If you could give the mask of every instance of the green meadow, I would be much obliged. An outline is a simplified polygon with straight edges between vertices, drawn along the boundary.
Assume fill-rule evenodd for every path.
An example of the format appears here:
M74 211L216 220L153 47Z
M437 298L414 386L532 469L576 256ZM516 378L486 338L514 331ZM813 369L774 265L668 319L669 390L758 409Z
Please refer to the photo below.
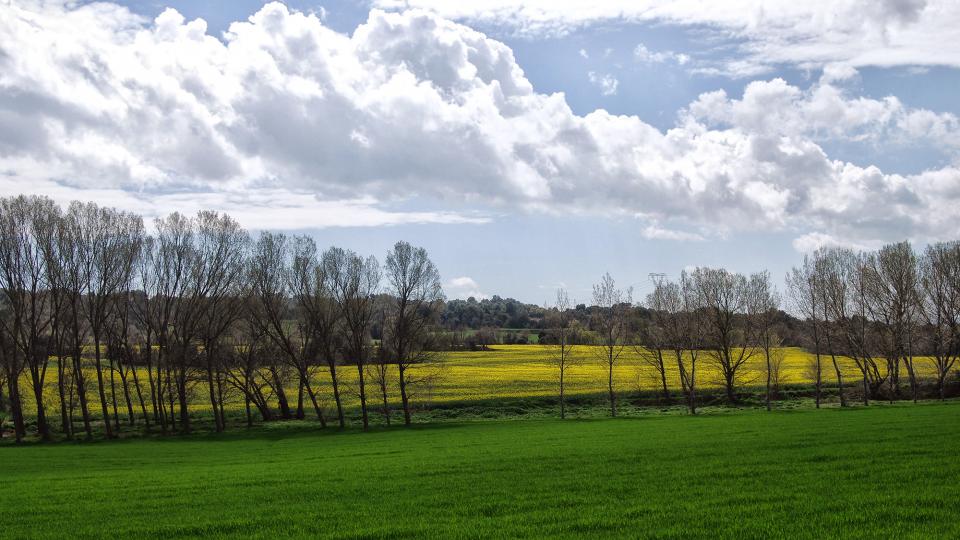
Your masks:
M450 538L611 536L615 537L794 538L960 537L960 402L948 402L766 412L755 410L716 409L695 417L671 415L610 419L457 422L371 430L321 430L309 422L280 422L228 434L0 447L0 537L71 537L160 538L201 536L373 538L436 537Z

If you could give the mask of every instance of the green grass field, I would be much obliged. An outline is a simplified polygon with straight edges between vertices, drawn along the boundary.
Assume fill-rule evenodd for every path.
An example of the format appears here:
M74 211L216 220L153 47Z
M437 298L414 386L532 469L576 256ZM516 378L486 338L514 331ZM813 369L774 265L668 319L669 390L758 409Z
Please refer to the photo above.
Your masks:
M96 443L0 446L0 537L180 537L204 535L256 537L529 537L598 535L628 537L960 537L960 402L794 411L718 411L703 415L568 421L550 420L452 423L358 432L321 431L310 423L276 423L245 432L181 438L150 438Z

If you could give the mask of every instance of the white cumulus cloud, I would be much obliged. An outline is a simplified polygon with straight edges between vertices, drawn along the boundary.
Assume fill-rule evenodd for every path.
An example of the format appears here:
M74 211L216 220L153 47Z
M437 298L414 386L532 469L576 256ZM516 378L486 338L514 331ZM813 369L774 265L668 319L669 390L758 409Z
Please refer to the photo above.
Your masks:
M648 64L674 62L681 66L687 64L690 60L690 56L683 53L678 53L669 50L663 51L652 51L641 43L635 47L633 52L635 60L639 62Z
M688 0L491 0L484 2L452 2L445 0L375 0L375 4L392 9L419 8L428 9L448 18L488 24L500 28L511 28L518 34L535 37L563 35L590 25L616 22L664 24L710 30L737 43L736 53L722 61L715 70L734 75L751 75L763 72L781 63L807 68L842 62L851 66L960 66L960 3L953 0L831 0L798 2L794 0L731 0L708 2Z
M478 300L489 298L489 296L481 291L479 285L473 278L466 276L451 278L443 286L448 297L456 299L466 299L472 297Z
M600 88L602 96L616 95L619 83L618 79L610 74L601 74L591 71L587 73L590 83Z
M244 22L233 23L221 40L208 35L203 20L188 21L171 9L150 22L114 4L15 3L0 11L0 191L47 193L59 200L91 198L150 213L202 206L238 214L247 226L291 227L475 222L489 219L487 211L573 213L609 217L644 215L637 234L680 240L679 230L696 230L703 236L758 228L823 234L856 242L903 238L930 239L960 237L960 171L955 166L902 176L829 158L818 142L824 137L876 137L876 133L915 138L938 132L948 142L956 134L956 117L907 108L895 99L861 99L824 80L802 90L777 80L750 84L739 101L719 92L705 94L687 108L673 128L663 132L637 117L600 111L575 115L562 94L536 93L509 47L470 28L423 10L391 13L375 10L350 36L333 31L318 17L271 2ZM673 232L646 223L680 224Z

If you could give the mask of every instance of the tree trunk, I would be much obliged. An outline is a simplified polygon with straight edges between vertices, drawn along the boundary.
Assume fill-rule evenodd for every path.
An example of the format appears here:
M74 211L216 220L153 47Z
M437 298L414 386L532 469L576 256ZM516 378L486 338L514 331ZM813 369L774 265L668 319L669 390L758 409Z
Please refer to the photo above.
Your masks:
M61 424L61 432L69 439L73 439L73 434L71 417L68 411L67 404L65 381L66 369L63 356L58 356L57 362L58 394L60 402ZM2 393L0 393L0 404L2 404Z
M326 428L327 424L322 409L310 384L306 373L301 373L301 384L306 390L306 392L313 406L318 419L322 428Z
M176 380L177 396L179 408L180 424L180 431L185 434L189 434L191 430L188 406L186 382L186 367L179 367L175 374Z
M189 404L187 398L187 367L186 358L181 359L182 364L174 369L174 377L176 378L177 396L177 403L180 408L180 432L185 434L190 433L190 413Z
M368 416L365 391L364 372L362 363L358 363L359 387L360 399L361 403L362 421L363 428L364 430L368 429Z
M616 411L615 394L613 384L613 371L614 363L612 350L610 350L608 354L608 388L610 405L611 415L612 417L616 417Z
M869 396L870 388L867 374L865 371L863 374L863 405L868 407L869 403Z
M662 352L659 348L657 351L659 372L661 377L661 381L662 387L663 398L666 404L670 404L671 399L666 379L665 368L664 360L663 359Z
M337 409L339 428L345 428L345 420L339 391L335 360L328 360L328 363L334 397Z
M46 416L46 411L43 396L43 377L38 368L31 364L30 370L31 376L31 384L36 404L37 418L37 425L38 433L43 441L50 441L50 431Z
M121 385L123 390L123 394L127 409L128 415L128 422L130 426L135 426L135 417L131 395L129 391L128 378L130 368L125 368L125 364L119 364L118 367L121 380ZM136 368L135 367L131 370L135 372Z
M11 414L14 422L15 438L16 442L20 443L26 435L26 430L19 390L18 373L7 370L8 379L9 395Z
M838 383L838 390L840 402L841 407L847 407L848 405L846 401L844 390L844 386L842 372L835 355L831 355L832 361L835 371Z
M271 366L270 368L271 374L273 378L279 406L281 417L286 420L291 418L291 414L288 401L280 380L279 375L276 370L276 368Z
M772 377L770 352L768 347L764 348L767 372L766 375L766 408L768 412L772 410L771 401L771 379Z
M274 416L265 398L260 390L254 386L251 393L251 398L261 415L263 421L273 421Z
M888 360L887 362L888 366L888 380L889 396L888 394L889 403L893 403L895 399L895 395L899 395L899 389L898 378L895 374L898 368L894 367L899 365L899 360Z
M222 370L216 369L215 377L217 384L217 392L218 410L216 412L219 416L221 424L225 431L226 427L226 421L224 407L223 386L224 388L224 376Z
M174 392L174 384L175 378L172 374L174 369L168 365L166 368L166 389L169 406L167 413L169 417L170 424L172 432L177 430L177 421L175 411L176 396Z
M564 388L564 376L565 366L561 364L560 375L559 399L560 401L560 411L561 419L565 419L565 411Z
M145 423L146 428L149 432L150 427L151 427L149 414L146 407L137 371L137 367L135 364L131 369L134 385L134 386ZM148 379L150 376L148 370Z
M212 365L211 361L208 359L206 369L209 397L211 405L211 411L214 417L215 423L215 431L218 433L223 432L224 428L222 424L218 409L218 405L216 397Z
M166 435L168 431L168 424L166 408L164 400L164 381L163 374L167 373L167 383L169 383L169 368L164 369L163 362L163 353L164 349L161 344L158 354L158 360L156 370L155 400L157 405L158 419L161 425L161 432Z
M908 375L911 388L912 398L913 403L917 403L919 398L919 383L915 372L912 358L905 358L904 363L908 371Z
M729 404L735 404L737 400L735 392L733 374L725 369L724 378L725 386L725 390L727 398Z
M120 430L120 424L119 419L117 398L115 388L115 366L113 357L111 356L108 360L109 364L110 382L112 407L113 411L114 430L118 435Z
M821 406L822 396L822 364L819 350L818 348L816 353L815 394L815 406L818 410Z
M389 407L386 377L385 371L380 379L379 384L382 402L382 412L387 426L391 426L391 411ZM409 426L409 420L405 423ZM382 366L378 366L379 369Z
M301 420L304 419L304 385L302 372L299 379L298 390L298 396L297 407L295 415L296 418Z
M90 409L87 405L87 384L83 376L83 365L80 359L80 348L78 346L73 358L73 377L77 386L77 398L80 402L80 413L83 417L83 429L86 433L88 439L93 438L93 428L90 421Z
M150 387L150 396L153 413L154 422L159 423L160 421L157 400L157 389L153 379L152 344L149 334L145 346L146 350L145 357L145 362L147 369L147 374ZM149 421L146 426L149 428ZM136 371L135 373L135 381L136 379ZM159 370L159 363L158 365L158 372Z
M114 433L111 424L111 420L105 390L105 382L102 371L99 334L99 331L94 331L94 343L95 363L98 385L98 392L100 400L106 436L108 438L114 438Z
M411 415L408 396L406 390L406 369L403 363L398 364L399 376L399 382L404 418L404 423L409 426L411 423ZM385 394L384 398L386 398Z
M251 400L249 395L249 391L245 382L244 396L247 428L251 428L253 425L251 406Z

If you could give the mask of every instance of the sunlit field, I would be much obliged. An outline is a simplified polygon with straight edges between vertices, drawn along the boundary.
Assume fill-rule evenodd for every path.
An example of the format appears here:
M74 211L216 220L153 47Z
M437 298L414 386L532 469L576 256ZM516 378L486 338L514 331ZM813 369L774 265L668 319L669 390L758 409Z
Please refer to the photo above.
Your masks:
M315 423L277 423L220 435L129 440L92 444L67 444L0 447L0 536L15 538L109 537L122 538L226 537L435 538L547 537L770 538L955 538L960 536L960 463L955 452L960 442L960 403L883 405L843 409L761 412L568 421L552 420L453 423L361 431L320 430Z
M431 382L410 387L414 402L419 406L520 398L551 397L557 394L557 370L552 361L554 350L544 345L496 345L485 351L465 351L438 353L434 363L412 369L431 376ZM648 363L650 354L627 346L623 349L614 371L614 381L617 392L625 396L659 392L661 383L658 372ZM573 352L578 364L569 371L566 381L566 394L571 397L601 395L607 390L607 370L602 358L603 348L594 346L577 346ZM809 384L813 381L815 356L799 348L780 348L773 355L781 360L779 383L783 386ZM738 382L741 389L757 388L765 383L765 359L758 350L741 370ZM709 353L702 352L698 358L697 383L702 390L718 389L722 384L719 370ZM356 366L344 365L338 368L344 404L352 409L359 406ZM322 405L332 413L334 405L328 370L319 366L312 375ZM191 413L209 412L205 383L199 377L192 385ZM839 358L846 385L855 390L861 374L851 359ZM50 408L58 403L55 366L51 366L47 374L45 401ZM679 391L679 380L675 359L666 355L667 383L671 391ZM388 385L388 402L395 408L400 399L395 369L390 369ZM837 381L830 357L821 357L824 386L834 386ZM227 409L238 413L244 406L240 392L228 392ZM379 388L368 378L367 383L368 400L372 408L380 406ZM916 363L920 376L931 376L934 371L929 359L917 358ZM24 376L24 398L28 415L35 406ZM119 377L114 377L121 415L125 409ZM295 403L297 390L292 375L287 390L290 401ZM99 411L95 388L91 386L89 395L92 411ZM139 370L139 378L145 391L149 389L145 370ZM96 381L93 369L89 367L88 382ZM108 379L107 399L112 402Z

